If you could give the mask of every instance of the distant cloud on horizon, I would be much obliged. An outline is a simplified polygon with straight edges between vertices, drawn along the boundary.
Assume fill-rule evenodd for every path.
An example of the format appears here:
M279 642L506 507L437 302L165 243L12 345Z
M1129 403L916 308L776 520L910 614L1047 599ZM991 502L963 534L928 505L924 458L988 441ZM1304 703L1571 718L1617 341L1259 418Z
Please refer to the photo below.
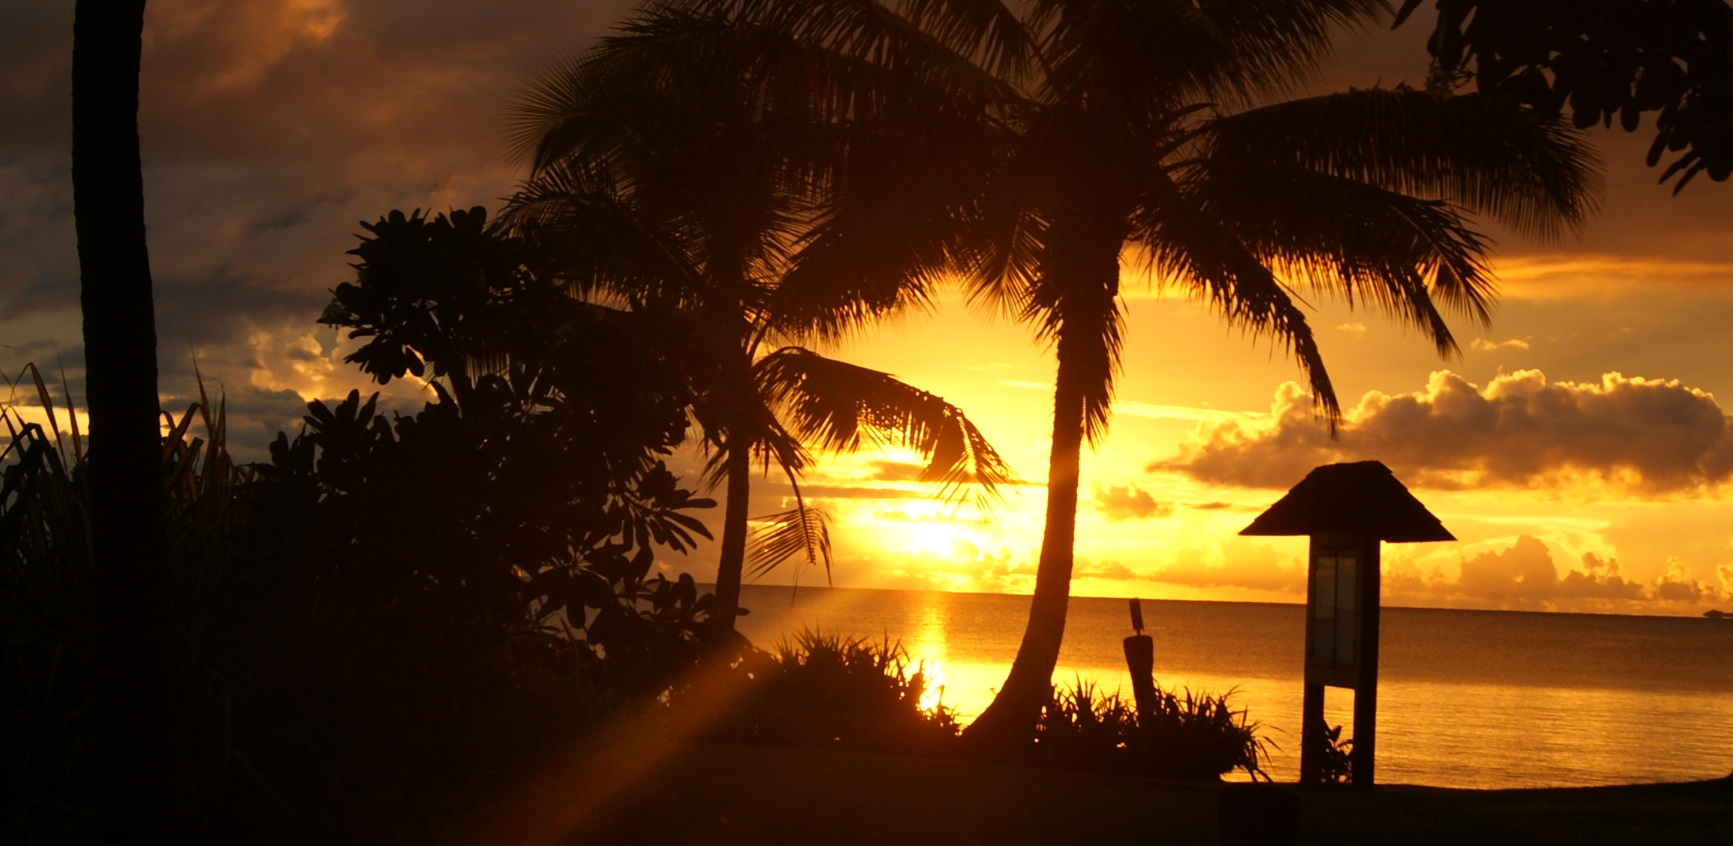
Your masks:
M1617 613L1691 612L1733 601L1733 565L1719 565L1709 581L1700 581L1690 569L1673 559L1657 578L1645 580L1625 576L1618 561L1585 552L1578 568L1558 566L1548 543L1524 533L1507 546L1491 546L1458 558L1459 570L1454 574L1435 564L1423 567L1395 548L1386 548L1381 591L1385 605ZM1076 577L1115 580L1133 579L1193 588L1259 591L1303 600L1306 588L1303 559L1279 553L1274 547L1243 538L1211 545L1182 547L1167 565L1129 575L1116 561L1085 564L1080 558Z
M1689 569L1674 559L1663 574L1648 582L1624 576L1617 561L1586 552L1581 559L1582 569L1566 568L1562 575L1548 544L1525 533L1506 549L1488 549L1461 559L1459 576L1453 580L1436 570L1426 571L1409 561L1387 564L1382 583L1385 602L1456 607L1482 606L1514 610L1576 611L1635 613L1654 612L1658 606L1685 606L1692 608L1733 600L1733 567L1723 565L1716 570L1719 583L1699 581Z
M1712 395L1674 380L1647 379L1608 372L1598 383L1550 382L1539 370L1524 370L1494 378L1484 389L1449 371L1432 372L1425 389L1407 394L1368 393L1346 413L1335 441L1314 414L1310 395L1292 381L1277 389L1271 414L1259 423L1229 421L1201 424L1176 457L1148 465L1149 472L1178 472L1202 481L1247 487L1288 488L1317 465L1370 458L1385 462L1408 486L1444 490L1490 487L1592 491L1602 486L1647 499L1711 493L1733 475L1733 429Z

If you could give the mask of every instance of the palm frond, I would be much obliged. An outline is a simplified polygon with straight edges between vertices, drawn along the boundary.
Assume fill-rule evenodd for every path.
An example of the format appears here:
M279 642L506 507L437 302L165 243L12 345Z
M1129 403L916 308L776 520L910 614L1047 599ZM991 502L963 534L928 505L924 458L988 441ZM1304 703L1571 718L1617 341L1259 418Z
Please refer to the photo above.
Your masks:
M957 55L968 59L971 65L1000 80L1017 81L1030 73L1041 60L1039 49L1030 29L1003 0L902 0L897 9L917 30L930 34L936 42Z
M827 582L830 578L832 562L828 515L822 510L802 503L792 510L753 518L753 526L747 541L746 564L750 578L759 578L788 561L798 559L809 565L823 565Z
M1075 387L1081 391L1083 433L1091 444L1099 444L1106 436L1114 390L1114 380L1120 369L1125 314L1119 307L1118 287L1120 271L1117 229L1108 224L1068 239L1062 234L1049 234L1041 274L1028 289L1021 317L1036 327L1038 337L1053 345L1061 370L1076 376ZM1075 240L1104 236L1113 241L1104 249L1069 249Z
M1486 258L1486 241L1452 204L1409 196L1362 182L1299 168L1208 160L1191 169L1184 187L1189 195L1209 198L1207 205L1234 237L1263 263L1323 293L1344 296L1350 304L1368 303L1423 331L1443 356L1457 351L1439 308L1441 304L1484 324L1489 321L1494 282ZM1140 240L1151 241L1163 237L1159 231L1140 234Z
M1261 96L1288 91L1305 80L1328 49L1333 33L1361 26L1388 10L1382 0L1298 0L1276 4L1259 0L1214 0L1205 4L1183 0L1150 0L1138 3L1081 3L1068 0L1037 0L1027 21L1044 35L1041 48L1054 68L1047 82L1047 101L1060 102L1085 92L1113 97L1120 102L1168 107L1200 100L1226 106L1245 104Z
M786 347L761 358L754 371L765 400L798 438L828 451L854 451L864 444L905 447L920 453L927 461L920 480L938 485L943 499L962 497L968 484L976 487L976 503L984 508L1000 500L999 486L1017 481L1010 467L959 408L934 395L905 384L886 373L830 359L799 347Z
M1274 272L1236 233L1171 182L1159 182L1152 186L1160 198L1145 208L1146 216L1136 233L1150 268L1209 303L1231 324L1255 335L1271 337L1285 348L1306 374L1315 405L1334 432L1341 417L1340 406L1305 314ZM1443 343L1452 345L1446 330Z
M551 167L520 186L500 215L501 222L511 231L537 241L550 262L577 293L613 295L634 302L654 301L689 302L702 287L705 271L703 255L695 248L704 242L691 236L697 225L679 218L652 218L616 190L599 168L570 162Z
M1359 181L1408 195L1449 200L1474 211L1489 214L1521 233L1554 238L1564 231L1581 227L1596 209L1601 188L1598 160L1583 134L1558 117L1549 117L1504 101L1477 95L1439 96L1421 90L1400 88L1359 90L1284 102L1222 117L1208 125L1208 157L1284 164Z

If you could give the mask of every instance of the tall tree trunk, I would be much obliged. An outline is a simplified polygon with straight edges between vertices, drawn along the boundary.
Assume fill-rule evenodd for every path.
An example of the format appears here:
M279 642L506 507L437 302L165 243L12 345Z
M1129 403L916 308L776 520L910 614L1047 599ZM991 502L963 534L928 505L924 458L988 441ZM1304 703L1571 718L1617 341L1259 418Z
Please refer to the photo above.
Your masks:
M1084 431L1084 406L1081 380L1062 354L1057 371L1045 524L1034 593L1024 636L1006 681L988 708L964 732L970 742L997 747L1028 741L1052 690L1052 679L1064 633L1072 572L1082 444Z
M72 169L89 410L92 542L97 585L102 767L98 787L105 841L171 842L175 811L173 690L176 666L169 608L170 571L166 550L152 285L145 234L142 175L137 118L144 0L77 0L74 25Z
M739 603L749 519L749 504L751 461L751 451L743 447L730 452L726 459L727 488L723 532L715 590L718 614L726 621L727 628L733 629Z

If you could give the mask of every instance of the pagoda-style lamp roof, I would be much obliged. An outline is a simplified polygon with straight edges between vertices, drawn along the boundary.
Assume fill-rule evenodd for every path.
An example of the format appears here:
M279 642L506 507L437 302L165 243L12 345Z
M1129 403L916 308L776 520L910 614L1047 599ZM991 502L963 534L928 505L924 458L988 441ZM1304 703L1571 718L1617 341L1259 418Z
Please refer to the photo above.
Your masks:
M1319 466L1238 534L1246 536L1273 536L1339 534L1356 535L1396 543L1456 540L1386 467L1377 460Z

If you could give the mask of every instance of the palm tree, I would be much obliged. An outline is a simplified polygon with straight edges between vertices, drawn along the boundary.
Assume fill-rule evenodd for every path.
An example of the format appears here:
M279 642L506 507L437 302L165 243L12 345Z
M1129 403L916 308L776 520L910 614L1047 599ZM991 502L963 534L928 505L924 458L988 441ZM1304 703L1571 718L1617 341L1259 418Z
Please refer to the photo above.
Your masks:
M95 561L101 720L98 823L110 837L124 831L149 841L172 838L174 741L173 682L177 666L169 615L170 571L165 530L152 284L146 242L137 116L144 2L97 3L80 0L75 10L73 60L73 184L91 431L91 542Z
M798 481L811 462L810 447L839 453L871 444L910 448L927 460L921 479L938 484L944 497L962 496L972 483L980 507L991 505L998 485L1012 481L1010 469L958 407L885 374L824 357L794 343L806 339L835 340L880 316L923 304L943 261L931 244L850 228L842 239L833 225L834 133L793 111L779 111L748 82L755 74L716 66L717 56L701 49L646 50L668 22L650 11L633 21L627 33L538 83L522 106L519 141L531 157L532 173L502 217L553 252L576 290L584 295L662 318L662 349L686 374L694 395L690 415L704 435L712 484L726 486L726 500L716 588L717 608L731 627L742 580L797 556L829 565L828 531L819 513L805 506ZM795 487L794 509L753 519L748 505L751 477L775 464Z
M1321 415L1334 427L1340 408L1297 295L1310 291L1370 304L1416 327L1446 356L1457 349L1441 307L1485 321L1493 289L1483 239L1466 215L1481 211L1530 234L1548 235L1584 220L1596 186L1590 155L1567 126L1505 103L1404 89L1362 91L1271 103L1325 53L1331 28L1365 22L1389 10L1381 0L1029 0L901 0L892 7L870 0L681 0L690 33L720 21L748 33L783 31L821 58L795 62L801 51L782 49L769 69L818 94L837 122L932 128L945 168L920 155L857 158L857 168L924 169L926 181L899 180L953 236L946 252L968 276L971 293L1029 322L1056 351L1057 367L1045 527L1029 623L1006 683L967 734L983 740L1027 739L1049 695L1067 610L1082 445L1106 435L1123 332L1119 282L1126 268L1209 303L1230 323L1283 345L1305 372Z

